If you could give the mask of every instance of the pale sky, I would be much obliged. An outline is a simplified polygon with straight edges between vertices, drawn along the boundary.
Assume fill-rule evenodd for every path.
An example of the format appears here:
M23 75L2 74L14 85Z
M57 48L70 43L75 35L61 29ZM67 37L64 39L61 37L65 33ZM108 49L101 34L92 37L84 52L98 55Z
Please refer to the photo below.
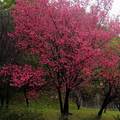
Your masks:
M120 0L114 0L112 8L110 15L115 15L116 17L119 13L120 16Z

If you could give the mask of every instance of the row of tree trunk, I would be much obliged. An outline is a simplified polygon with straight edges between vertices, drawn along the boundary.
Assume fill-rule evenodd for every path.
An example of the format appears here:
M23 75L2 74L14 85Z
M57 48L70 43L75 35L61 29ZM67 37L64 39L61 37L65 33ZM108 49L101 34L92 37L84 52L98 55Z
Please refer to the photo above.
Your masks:
M69 99L71 90L67 88L66 87L65 95L66 96L62 97L61 89L60 88L56 89L58 90L58 95L59 99L60 109L62 115L67 115L67 116L71 114L70 112L69 114ZM115 100L116 96L117 98L116 94L111 94L112 90L112 87L110 87L108 91L105 95L105 97L101 106L100 105L100 109L98 113L98 116L101 117L103 112L106 112L108 105ZM81 101L78 97L78 100L75 101L78 109L79 109L81 105ZM120 111L120 104L116 103L114 103L114 104L119 111Z
M10 94L11 89L10 84L8 80L5 81L7 82L3 84L0 90L0 96L1 108L5 107L8 108L9 107L10 97L11 97ZM27 87L24 86L22 90L23 90L25 101L27 107L29 107L29 99L27 93Z

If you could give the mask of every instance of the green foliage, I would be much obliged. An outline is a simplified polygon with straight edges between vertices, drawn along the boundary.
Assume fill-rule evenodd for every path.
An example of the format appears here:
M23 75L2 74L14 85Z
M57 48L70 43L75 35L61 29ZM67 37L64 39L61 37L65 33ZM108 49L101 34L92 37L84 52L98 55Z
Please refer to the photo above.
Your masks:
M10 14L9 11L10 10L1 10L0 13L0 24L1 28L0 26L0 31L1 33L3 28L1 27L4 25L6 26L3 26L7 28L4 28L8 31L6 32L12 32L14 29L13 19Z
M17 58L18 65L19 64L23 65L26 64L34 66L32 67L37 67L39 63L38 60L39 62L38 57L37 55L25 54L19 54Z
M117 38L112 39L110 43L108 45L108 49L109 47L108 51L109 49L112 50L118 54L120 54L120 38L119 37Z
M15 4L15 0L0 0L0 11L2 9L6 9L10 8L13 4L14 2Z
M14 2L15 4L15 0L0 0L0 32L2 32L3 26L2 28L3 24L5 28L3 28L7 30L7 32L12 32L14 29L13 19L10 14L9 9Z

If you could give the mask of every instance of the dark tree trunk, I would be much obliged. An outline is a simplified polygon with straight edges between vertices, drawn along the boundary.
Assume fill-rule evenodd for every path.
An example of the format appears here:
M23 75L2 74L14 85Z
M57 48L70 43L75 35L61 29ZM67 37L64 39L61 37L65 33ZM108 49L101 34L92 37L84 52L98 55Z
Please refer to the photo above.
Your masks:
M29 107L29 100L27 96L27 90L25 86L24 90L24 94L25 100L27 107Z
M77 108L79 111L80 107L80 104L77 104Z
M112 88L110 86L108 93L106 95L100 110L98 113L99 118L101 116L102 116L103 111L111 101L111 96L110 96Z
M58 92L59 101L60 107L60 111L62 115L63 113L63 103L62 99L61 90L60 88L57 88Z
M99 112L98 111L98 116L102 116L103 111L107 106L110 102L109 98L110 100L110 97L106 97L103 103Z
M77 108L79 111L81 104L81 102L80 97L76 96L76 102Z
M104 113L108 112L107 111L107 105L104 110Z
M70 89L69 88L67 89L66 90L64 103L64 115L69 115L69 99Z
M5 84L2 83L1 85L0 92L0 98L1 108L4 107L5 99L6 95L6 91Z
M1 96L1 107L4 107L4 103L5 99L4 96Z
M9 106L9 102L10 96L9 97L10 85L9 80L7 80L6 89L6 108L10 107Z
M107 105L104 109L104 113L106 113L107 109Z

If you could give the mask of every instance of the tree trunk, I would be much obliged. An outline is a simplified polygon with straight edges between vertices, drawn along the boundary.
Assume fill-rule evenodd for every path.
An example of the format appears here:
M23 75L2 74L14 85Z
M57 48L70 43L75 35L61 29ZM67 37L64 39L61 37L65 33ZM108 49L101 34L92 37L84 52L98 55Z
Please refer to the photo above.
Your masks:
M110 102L111 100L110 101L110 96L108 97L106 97L103 103L99 112L98 111L98 116L102 116L103 111L107 106Z
M5 100L3 95L2 97L1 95L1 107L4 107L4 100Z
M61 90L60 88L57 88L58 92L59 101L60 107L60 111L62 115L63 113L63 103L62 99Z
M77 104L78 111L80 108L80 104Z
M106 95L100 110L98 113L99 118L101 116L102 116L103 111L111 101L111 96L110 96L112 88L109 88L109 90L107 94Z
M6 94L5 90L6 91L5 86L4 85L4 88L0 89L0 96L1 108L4 107L5 100Z
M80 97L77 104L78 111L79 110L81 106L81 102Z
M24 94L25 100L27 107L29 107L29 100L27 96L27 90L25 86L24 90Z
M76 97L76 101L77 109L79 110L81 105L81 101L79 97Z
M6 108L8 108L9 104L9 96L10 98L9 93L10 89L8 88L10 88L9 81L10 80L7 80L6 89Z
M107 105L104 109L104 113L106 113L107 109Z
M69 88L67 89L66 90L64 103L64 115L69 115L69 99L70 89Z

